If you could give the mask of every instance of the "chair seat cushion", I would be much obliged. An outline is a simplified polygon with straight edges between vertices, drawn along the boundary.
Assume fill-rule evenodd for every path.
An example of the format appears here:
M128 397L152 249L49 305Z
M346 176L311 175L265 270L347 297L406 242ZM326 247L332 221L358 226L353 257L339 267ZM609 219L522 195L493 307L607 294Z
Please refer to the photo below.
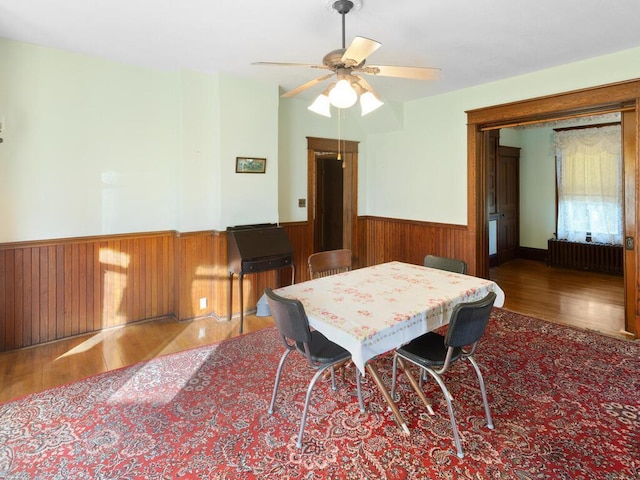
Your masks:
M419 365L427 367L435 367L444 365L447 349L444 342L444 336L434 332L429 332L416 338L407 344L396 350L398 354ZM462 352L462 348L455 348L451 360L453 361L459 358Z
M311 334L312 338L309 344L311 357L312 361L319 363L333 363L348 359L352 356L348 351L325 337L323 334L318 331L312 331ZM302 342L297 342L296 346L300 353L305 354L304 346Z

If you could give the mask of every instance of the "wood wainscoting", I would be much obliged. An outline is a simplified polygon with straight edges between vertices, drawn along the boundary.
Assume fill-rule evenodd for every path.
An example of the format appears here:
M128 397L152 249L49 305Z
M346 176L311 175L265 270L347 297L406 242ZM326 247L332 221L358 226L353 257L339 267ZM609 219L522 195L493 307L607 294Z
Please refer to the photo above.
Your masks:
M173 231L112 235L0 244L0 351L13 350L99 330L162 317L173 317L180 321L203 317L213 317L226 320L228 313L229 278L227 264L227 232L207 231L180 233ZM396 260L420 264L427 253L464 259L469 263L474 258L467 248L470 243L467 227L463 226L373 217L360 217L353 251L355 268ZM313 251L312 229L308 222L283 223L293 247L297 282L309 280L307 258ZM266 287L278 287L289 283L290 276L287 270L244 275L243 311L250 313L255 307ZM237 283L238 277L234 276L232 313L240 313ZM207 305L200 309L202 298Z
M0 351L11 350L145 319L171 315L175 302L175 259L176 237L174 232L157 232L135 235L118 235L6 244L0 244Z
M372 265L395 260L416 264L422 264L426 254L430 254L460 259L467 262L470 275L475 270L474 263L474 254L471 248L475 240L470 237L468 227L457 225L366 216L358 218L358 237L361 242L358 249L358 255L360 259L360 266Z
M0 351L17 349L108 328L161 317L174 317L180 321L209 316L227 319L228 281L226 233L214 231L182 233L164 231L160 232L100 236L0 244ZM274 285L276 275L273 271L244 276L244 311L254 308L265 287ZM237 295L237 278L235 276L233 312L240 312ZM206 298L206 308L200 309L201 298Z

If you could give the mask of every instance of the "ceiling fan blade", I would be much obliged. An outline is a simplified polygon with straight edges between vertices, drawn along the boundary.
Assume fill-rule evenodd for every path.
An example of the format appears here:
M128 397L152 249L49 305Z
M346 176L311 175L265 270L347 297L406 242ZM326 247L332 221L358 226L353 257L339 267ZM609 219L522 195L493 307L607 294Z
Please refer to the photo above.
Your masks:
M439 78L440 73L440 69L436 68L399 66L383 66L385 65L375 66L368 65L357 70L360 72L373 75L422 80L433 80Z
M381 46L381 43L364 37L357 36L353 40L342 56L342 62L347 66L351 66L358 65L363 62L366 58Z
M320 83L334 75L335 74L331 73L317 78L312 80L289 91L280 96L286 98L292 97L300 93L305 90L314 86Z
M297 63L277 62L253 62L250 64L255 65L278 66L297 67L301 67L322 68L328 68L324 65L312 64Z

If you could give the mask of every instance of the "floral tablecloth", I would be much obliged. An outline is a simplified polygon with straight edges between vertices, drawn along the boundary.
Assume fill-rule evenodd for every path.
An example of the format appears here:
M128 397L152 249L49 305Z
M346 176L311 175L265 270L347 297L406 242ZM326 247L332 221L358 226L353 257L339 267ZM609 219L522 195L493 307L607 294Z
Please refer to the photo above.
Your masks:
M501 307L504 303L504 293L497 284L489 280L400 262L390 262L309 281L277 289L276 293L289 298L297 298L302 302L312 327L351 352L353 362L363 374L366 362L376 356L394 349L425 333L448 323L454 306L459 303L481 299L493 290L497 296L494 306Z

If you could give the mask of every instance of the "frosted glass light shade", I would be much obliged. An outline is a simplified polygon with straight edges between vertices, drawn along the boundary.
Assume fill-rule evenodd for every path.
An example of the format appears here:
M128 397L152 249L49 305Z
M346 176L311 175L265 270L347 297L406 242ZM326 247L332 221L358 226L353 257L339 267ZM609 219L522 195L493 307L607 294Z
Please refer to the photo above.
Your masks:
M312 112L322 115L326 117L331 117L330 106L330 101L328 96L324 94L320 94L308 108Z
M373 93L367 91L360 96L361 114L363 116L375 110L384 104L384 103L377 98Z
M331 104L338 108L348 108L354 105L358 98L356 91L352 88L350 83L346 80L343 79L338 81L334 88L333 87L329 93L329 99Z

